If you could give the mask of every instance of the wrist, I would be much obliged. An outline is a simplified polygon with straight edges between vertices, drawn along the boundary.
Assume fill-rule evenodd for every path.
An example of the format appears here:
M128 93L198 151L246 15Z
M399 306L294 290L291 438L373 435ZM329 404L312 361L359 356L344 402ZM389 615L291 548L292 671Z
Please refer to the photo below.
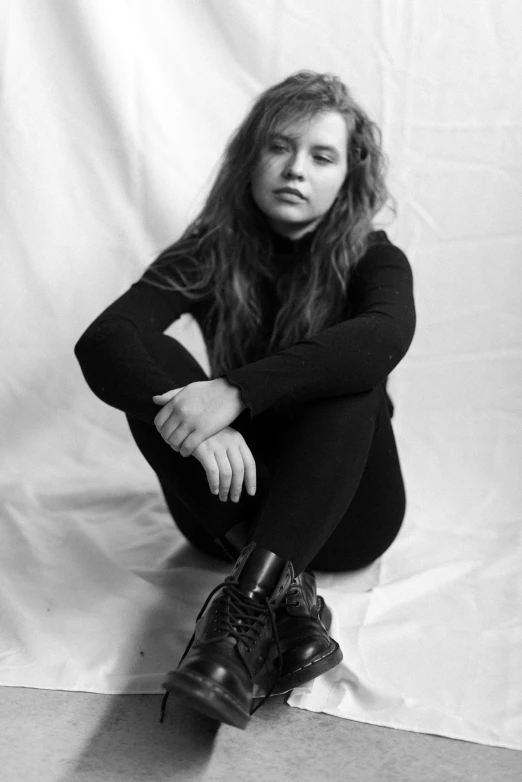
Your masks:
M222 382L225 386L233 399L238 409L238 415L247 407L242 398L240 388L237 386L230 383L227 378L223 376L217 379Z

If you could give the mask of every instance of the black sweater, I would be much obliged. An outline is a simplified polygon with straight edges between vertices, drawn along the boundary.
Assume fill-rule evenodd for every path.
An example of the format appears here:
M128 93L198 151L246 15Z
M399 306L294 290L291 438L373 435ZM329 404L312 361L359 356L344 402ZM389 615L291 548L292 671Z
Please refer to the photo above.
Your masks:
M367 251L356 267L348 284L346 307L341 321L287 348L223 373L229 382L238 387L252 417L275 405L364 392L383 382L409 349L415 329L415 314L411 267L404 253L390 242L383 231L373 232ZM151 396L163 393L179 385L152 357L146 347L149 337L162 333L184 313L189 312L202 324L208 302L194 302L180 293L161 289L140 280L105 310L86 330L74 349L89 387L103 401L133 416L152 422L159 411ZM309 250L310 236L294 242L279 236L275 240L274 268L287 268ZM264 302L272 320L274 315L274 292L266 289Z

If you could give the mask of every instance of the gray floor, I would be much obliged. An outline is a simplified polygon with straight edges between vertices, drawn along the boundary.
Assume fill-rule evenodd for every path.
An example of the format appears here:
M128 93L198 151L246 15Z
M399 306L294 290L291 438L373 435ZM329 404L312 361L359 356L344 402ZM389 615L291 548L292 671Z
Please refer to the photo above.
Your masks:
M249 782L267 780L368 782L450 782L455 779L470 782L517 782L522 779L522 752L489 747L432 736L376 727L289 707L281 698L273 699L256 713L246 731L234 729L180 708L172 697L169 702L165 723L158 723L160 696L116 696L0 687L0 779L4 782L66 782L191 780Z

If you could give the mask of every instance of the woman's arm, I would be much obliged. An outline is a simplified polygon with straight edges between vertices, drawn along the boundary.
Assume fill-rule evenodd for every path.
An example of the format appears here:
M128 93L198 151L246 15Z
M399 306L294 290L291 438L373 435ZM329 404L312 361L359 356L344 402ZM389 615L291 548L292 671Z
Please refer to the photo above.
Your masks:
M297 343L284 350L225 373L229 382L238 386L245 404L253 417L278 403L295 403L323 397L340 396L366 391L383 382L408 351L415 329L415 313L411 267L404 253L387 240L381 243L372 245L358 265L350 282L349 293L352 309L350 318Z
M156 363L147 349L147 338L161 333L182 314L193 309L193 301L176 292L159 289L139 280L125 293L114 302L88 327L75 346L75 353L89 387L103 401L129 414L152 423L158 412L158 407L152 402L152 397L174 388L179 384Z

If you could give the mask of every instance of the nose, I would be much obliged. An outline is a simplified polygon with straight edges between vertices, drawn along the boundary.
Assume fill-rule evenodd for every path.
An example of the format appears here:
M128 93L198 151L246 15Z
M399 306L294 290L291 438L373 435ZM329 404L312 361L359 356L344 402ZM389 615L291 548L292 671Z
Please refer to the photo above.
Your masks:
M301 181L304 179L303 157L296 153L287 159L284 174L285 179L291 180L295 179Z

